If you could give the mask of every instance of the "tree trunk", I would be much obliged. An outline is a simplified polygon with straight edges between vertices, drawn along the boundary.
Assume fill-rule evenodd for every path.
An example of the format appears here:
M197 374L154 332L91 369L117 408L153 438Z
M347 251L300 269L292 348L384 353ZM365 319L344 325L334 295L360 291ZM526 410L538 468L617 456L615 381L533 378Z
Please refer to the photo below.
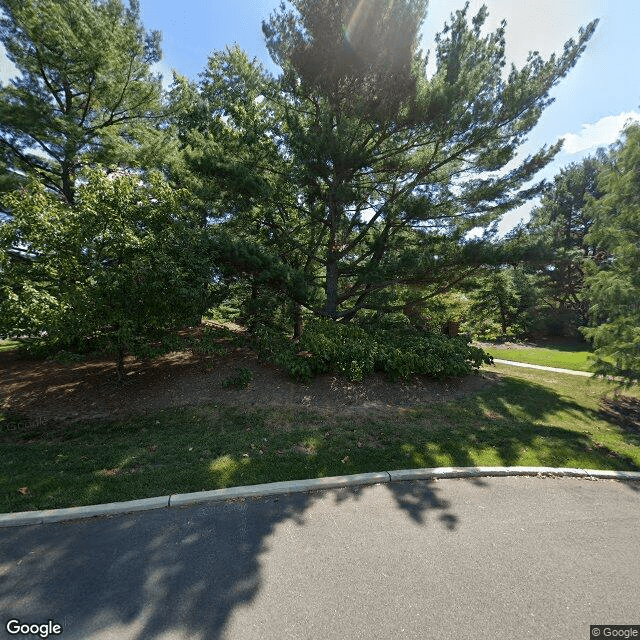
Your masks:
M503 335L507 334L508 323L506 315L506 312L502 304L500 304L500 311L502 330Z
M258 286L253 279L251 287L251 295L250 300L251 300L249 312L250 314L249 318L248 327L250 333L255 333L257 326L258 322L257 313L257 302L259 290Z
M335 321L337 317L338 285L338 264L336 259L332 256L330 256L327 263L326 270L326 292L325 315Z
M64 150L64 155L61 164L61 172L62 190L64 197L69 205L73 205L75 201L75 177L74 173L77 166L78 149L72 140L67 139ZM68 102L68 109L72 108L70 102Z
M124 381L125 374L123 360L124 355L122 346L119 342L117 349L117 357L116 361L117 367L117 376L118 384L122 384Z
M337 319L338 297L338 259L339 261L337 234L340 215L339 207L335 198L335 191L336 180L334 179L329 198L328 207L329 218L328 219L329 232L327 252L326 273L326 284L325 288L326 296L326 302L324 312L325 316L334 321Z
M75 186L71 168L67 163L63 163L62 168L62 188L63 194L65 199L69 205L73 205L75 198Z
M302 308L300 303L296 302L295 301L293 315L294 313L294 329L293 336L295 340L301 338L303 330L303 323Z

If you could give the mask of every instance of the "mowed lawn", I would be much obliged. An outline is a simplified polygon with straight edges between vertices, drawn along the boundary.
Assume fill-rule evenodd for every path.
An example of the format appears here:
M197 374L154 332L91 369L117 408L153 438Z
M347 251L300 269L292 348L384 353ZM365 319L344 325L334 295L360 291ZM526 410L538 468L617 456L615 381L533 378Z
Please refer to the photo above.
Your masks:
M7 512L91 504L259 483L406 468L449 466L516 465L631 470L640 470L640 434L613 424L599 413L598 400L615 388L611 382L500 365L490 368L504 376L499 383L470 398L430 406L399 408L388 414L324 415L305 410L274 408L236 408L212 405L168 410L116 422L90 422L71 425L29 424L16 417L4 416L0 422L0 446L3 462L0 472L0 511ZM638 387L624 393L638 396Z
M19 345L20 344L16 341L8 340L0 340L0 352L9 351L16 349Z
M579 346L560 346L551 348L543 347L520 347L500 348L488 346L482 347L495 358L499 359L538 365L582 371L591 371L590 351L580 344Z

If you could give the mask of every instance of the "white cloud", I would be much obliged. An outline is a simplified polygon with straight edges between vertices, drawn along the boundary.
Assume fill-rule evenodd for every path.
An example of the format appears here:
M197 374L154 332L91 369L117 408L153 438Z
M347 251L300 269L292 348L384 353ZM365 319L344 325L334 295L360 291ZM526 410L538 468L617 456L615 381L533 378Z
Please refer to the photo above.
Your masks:
M164 59L159 62L153 64L150 69L153 74L162 74L162 86L165 91L168 90L173 82L173 69L167 65Z
M607 146L615 142L619 137L621 132L625 125L632 121L640 122L640 113L632 112L626 112L617 115L607 116L602 118L596 122L582 125L581 131L578 134L569 132L563 135L564 140L563 151L570 154L573 154L603 146Z
M577 37L579 27L602 14L606 0L564 0L560 2L553 0L528 0L524 2L515 2L511 0L472 0L472 8L486 3L489 10L488 28L495 29L503 18L507 20L506 37L507 42L506 55L508 61L513 61L518 67L525 63L529 51L538 51L546 59L552 52L562 53L563 44L569 39Z

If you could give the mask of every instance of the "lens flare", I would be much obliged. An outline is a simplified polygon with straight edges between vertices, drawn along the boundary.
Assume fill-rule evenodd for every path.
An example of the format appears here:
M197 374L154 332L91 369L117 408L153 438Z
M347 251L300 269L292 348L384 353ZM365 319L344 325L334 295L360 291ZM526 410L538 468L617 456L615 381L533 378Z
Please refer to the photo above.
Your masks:
M349 19L345 33L345 41L354 49L358 48L371 8L371 0L359 0Z
M367 35L366 32L369 16L376 0L359 0L349 19L344 33L345 43L350 46L352 50L356 51L364 45L364 39ZM386 14L383 18L384 23L392 12L395 4L396 0L387 0L386 5Z

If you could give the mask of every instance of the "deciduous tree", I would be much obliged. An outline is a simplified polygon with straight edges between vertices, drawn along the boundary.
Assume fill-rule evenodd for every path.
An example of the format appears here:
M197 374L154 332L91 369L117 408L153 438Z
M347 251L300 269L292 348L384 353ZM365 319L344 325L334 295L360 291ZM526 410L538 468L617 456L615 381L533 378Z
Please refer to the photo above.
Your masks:
M0 312L0 336L43 342L51 348L62 349L92 341L98 347L116 353L119 379L123 377L123 356L128 351L143 351L150 341L161 339L167 332L197 323L210 303L202 286L203 281L212 282L210 242L191 207L188 194L170 187L160 175L152 174L144 184L137 175L111 175L95 170L85 175L84 183L78 187L75 205L68 204L36 182L5 196L3 204L12 214L10 221L0 226L0 298L4 299Z

